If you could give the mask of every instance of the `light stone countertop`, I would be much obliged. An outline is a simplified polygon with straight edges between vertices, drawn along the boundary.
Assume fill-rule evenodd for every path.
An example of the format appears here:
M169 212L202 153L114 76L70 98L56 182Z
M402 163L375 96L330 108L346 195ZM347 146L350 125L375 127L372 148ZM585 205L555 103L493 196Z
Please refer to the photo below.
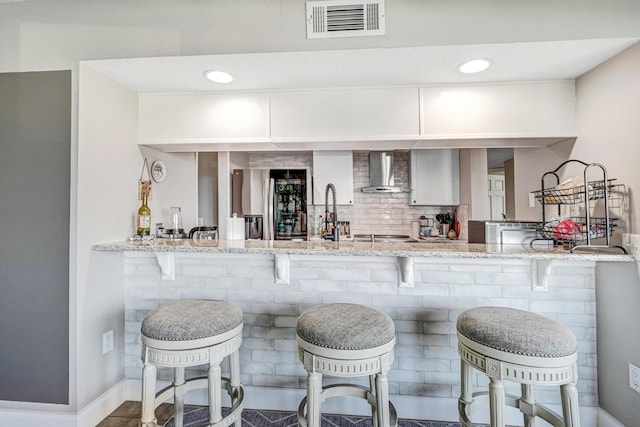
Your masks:
M552 259L631 262L636 260L632 256L623 254L621 250L587 248L572 253L560 247L545 248L532 248L527 245L500 245L473 244L460 241L417 243L386 243L354 242L348 241L335 243L330 241L302 241L222 240L216 243L197 244L189 240L175 240L157 239L149 241L137 242L132 241L97 244L92 246L92 250L99 251L201 253L227 253L270 254L354 256L380 256L413 257L491 259L501 258L510 259Z

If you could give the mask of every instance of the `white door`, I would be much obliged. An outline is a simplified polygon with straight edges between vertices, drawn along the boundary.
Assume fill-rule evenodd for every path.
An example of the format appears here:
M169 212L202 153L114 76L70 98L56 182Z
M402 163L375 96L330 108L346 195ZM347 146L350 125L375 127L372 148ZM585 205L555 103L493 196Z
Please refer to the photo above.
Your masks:
M488 193L491 217L491 220L502 220L506 211L505 198L505 179L504 175L494 174L488 174Z

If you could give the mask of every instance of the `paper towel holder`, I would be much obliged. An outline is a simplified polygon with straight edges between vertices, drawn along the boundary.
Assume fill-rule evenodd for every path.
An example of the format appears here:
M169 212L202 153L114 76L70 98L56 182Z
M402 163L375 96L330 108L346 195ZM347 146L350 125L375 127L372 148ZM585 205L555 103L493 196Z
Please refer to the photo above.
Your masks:
M245 240L245 218L239 217L234 212L232 217L225 220L225 234L226 240Z

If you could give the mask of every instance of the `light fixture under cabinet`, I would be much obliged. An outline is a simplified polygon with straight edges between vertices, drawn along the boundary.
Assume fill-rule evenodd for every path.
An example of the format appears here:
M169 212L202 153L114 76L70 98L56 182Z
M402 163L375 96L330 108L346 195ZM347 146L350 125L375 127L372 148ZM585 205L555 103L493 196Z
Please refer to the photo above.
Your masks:
M213 70L208 70L204 72L204 76L209 80L213 82L222 84L229 83L234 80L230 74L223 71Z
M489 58L480 58L476 59L470 60L461 64L457 67L460 72L466 74L471 74L480 72L485 70L489 68L492 62Z

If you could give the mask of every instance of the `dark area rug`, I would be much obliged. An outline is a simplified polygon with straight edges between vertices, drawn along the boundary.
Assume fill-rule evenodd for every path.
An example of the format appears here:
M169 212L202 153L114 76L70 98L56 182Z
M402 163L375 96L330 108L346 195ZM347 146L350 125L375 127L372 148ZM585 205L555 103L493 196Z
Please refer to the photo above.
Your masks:
M245 409L242 414L242 427L297 427L297 415L295 412L254 410ZM322 427L372 427L372 422L371 417L363 417L334 415L328 414L322 416ZM184 427L193 427L205 425L209 417L208 408L197 406L186 406L185 410ZM398 419L398 426L403 427L459 427L458 423L439 422L402 419ZM173 416L165 425L165 427L175 427ZM223 407L223 415L226 413Z

